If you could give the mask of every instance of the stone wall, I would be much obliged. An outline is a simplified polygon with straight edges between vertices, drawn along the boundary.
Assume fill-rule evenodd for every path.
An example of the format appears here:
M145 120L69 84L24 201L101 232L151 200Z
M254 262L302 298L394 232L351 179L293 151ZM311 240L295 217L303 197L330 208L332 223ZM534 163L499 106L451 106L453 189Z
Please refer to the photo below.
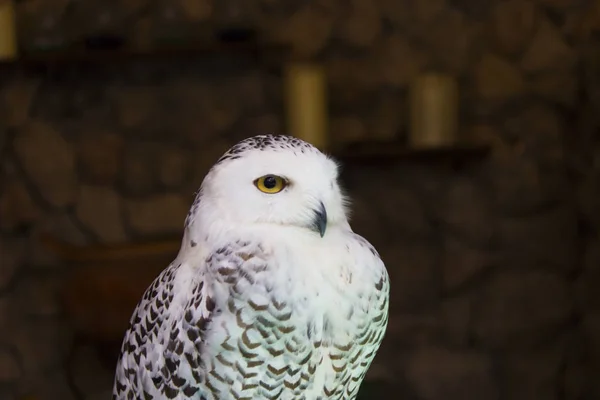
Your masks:
M331 133L335 143L403 135L406 128L406 86L411 77L427 67L453 72L461 79L461 132L495 145L490 158L457 171L430 164L403 163L391 168L344 165L344 178L353 200L353 226L379 248L393 279L389 334L369 377L387 381L389 398L430 400L447 399L575 400L599 398L600 342L600 300L594 289L600 284L600 165L598 161L598 47L594 34L600 27L600 2L571 0L460 0L376 0L290 2L285 6L258 0L245 5L246 19L259 24L268 37L292 42L297 56L322 60L329 74ZM40 245L38 235L47 232L72 243L107 243L181 234L182 222L194 192L208 168L227 147L248 134L284 130L280 76L239 61L229 63L204 60L66 68L43 73L6 69L0 75L0 233L0 399L11 399L30 394L40 399L73 399L65 366L73 335L56 300L68 268ZM82 28L94 25L83 17L99 14L101 2L74 3L29 0L18 5L23 39L33 41L32 17L50 11L70 21L65 34L77 38ZM89 399L108 399L113 371L101 364L93 347L76 353L76 383ZM125 1L116 28L142 45L158 28L147 3ZM179 10L188 20L219 24L219 3L182 1Z

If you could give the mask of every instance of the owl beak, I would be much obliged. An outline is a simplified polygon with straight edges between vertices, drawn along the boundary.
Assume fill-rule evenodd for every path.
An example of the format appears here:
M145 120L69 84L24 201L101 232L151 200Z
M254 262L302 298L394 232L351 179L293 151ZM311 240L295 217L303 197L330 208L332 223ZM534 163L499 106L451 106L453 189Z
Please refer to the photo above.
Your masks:
M312 227L315 231L319 233L322 238L325 233L327 226L327 212L323 203L321 201L319 207L315 212L315 215L313 220Z

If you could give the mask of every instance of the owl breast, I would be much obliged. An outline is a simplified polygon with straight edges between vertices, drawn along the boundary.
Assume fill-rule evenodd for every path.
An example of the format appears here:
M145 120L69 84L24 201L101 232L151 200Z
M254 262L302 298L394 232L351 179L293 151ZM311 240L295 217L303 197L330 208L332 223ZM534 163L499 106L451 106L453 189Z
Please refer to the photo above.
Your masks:
M210 332L206 339L204 363L208 366L207 385L215 399L223 399L226 391L232 398L272 399L304 398L351 399L355 397L365 373L383 336L382 323L387 321L382 306L373 307L377 302L377 282L369 282L365 277L372 278L353 265L351 252L335 261L316 251L311 255L305 254L303 261L290 248L273 251L273 247L247 242L240 242L237 247L216 252L210 261L212 270L216 277L214 290L218 305ZM380 315L378 323L372 324L375 312Z

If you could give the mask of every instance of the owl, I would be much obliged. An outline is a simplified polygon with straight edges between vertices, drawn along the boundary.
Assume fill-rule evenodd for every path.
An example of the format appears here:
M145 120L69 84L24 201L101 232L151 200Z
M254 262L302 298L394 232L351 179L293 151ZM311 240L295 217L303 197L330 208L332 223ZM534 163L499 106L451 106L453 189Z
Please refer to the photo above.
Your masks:
M265 399L330 399L351 400L355 398L384 336L388 320L389 278L384 264L371 243L352 231L348 221L347 201L338 182L338 166L334 160L308 143L294 137L281 135L260 135L245 139L228 150L207 173L186 218L180 251L172 263L159 275L145 292L134 311L121 348L113 389L113 400L152 399L260 400Z

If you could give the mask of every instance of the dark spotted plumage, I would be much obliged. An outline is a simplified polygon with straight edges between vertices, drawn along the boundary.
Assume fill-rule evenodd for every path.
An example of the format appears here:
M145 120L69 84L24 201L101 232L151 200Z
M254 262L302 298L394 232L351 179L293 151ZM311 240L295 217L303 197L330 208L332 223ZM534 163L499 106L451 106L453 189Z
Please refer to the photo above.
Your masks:
M217 165L225 161L238 159L246 152L252 150L264 151L265 150L288 150L302 152L314 152L319 151L313 146L306 142L291 136L283 135L258 135L245 139L238 143L230 149L217 161Z
M149 287L135 311L124 340L118 365L113 398L117 400L144 398L163 399L353 399L382 340L387 322L387 296L389 288L387 275L382 268L360 287L354 300L336 309L348 323L345 331L331 331L340 322L331 320L335 316L314 314L313 303L308 299L295 296L293 292L275 290L279 277L277 273L279 266L257 243L238 241L229 246L216 248L198 265L178 261L167 268ZM353 235L356 239L349 252L360 259L371 256L371 246L364 243L360 237ZM325 359L330 366L329 374L317 375ZM196 278L193 274L195 269L205 272Z

